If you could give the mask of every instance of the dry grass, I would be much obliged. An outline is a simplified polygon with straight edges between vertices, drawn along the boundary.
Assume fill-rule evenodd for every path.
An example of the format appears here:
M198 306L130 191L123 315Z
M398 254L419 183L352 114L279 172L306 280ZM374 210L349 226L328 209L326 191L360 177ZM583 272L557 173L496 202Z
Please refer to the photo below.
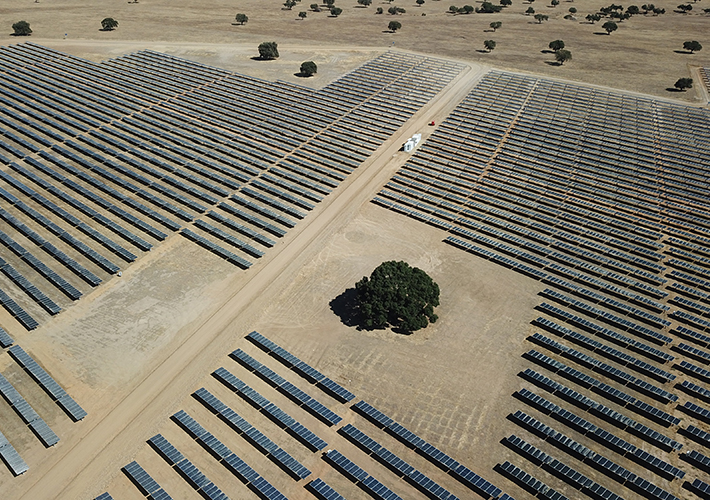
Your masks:
M71 0L35 3L5 0L0 10L7 25L7 44L18 40L9 36L11 23L21 19L27 20L34 30L33 39L62 40L67 32L69 40L153 41L233 44L254 44L254 55L260 41L277 41L284 55L293 45L314 44L328 48L348 46L386 48L391 46L491 65L499 68L517 70L695 102L704 102L704 94L697 89L683 93L670 93L666 90L679 78L690 75L690 66L710 66L709 16L702 14L702 3L694 4L696 10L686 15L673 12L679 0L661 0L654 3L668 12L661 16L638 16L619 24L619 30L611 35L602 34L601 23L590 25L583 18L605 4L599 0L564 1L554 8L542 0L532 3L536 11L550 16L550 20L539 25L523 12L531 5L517 0L500 14L452 15L446 12L453 1L428 0L421 8L412 0L396 0L391 3L408 10L397 18L404 27L395 34L387 32L387 24L394 17L386 13L389 4L376 2L368 8L359 7L355 0L337 0L344 13L335 19L328 12L312 13L308 4L302 3L290 10L285 9L280 0L242 0L237 7L233 2L214 0L142 0L137 5L118 0L109 6L99 0ZM574 59L562 67L551 65L553 56L542 52L553 39L564 39ZM698 40L709 48L693 55L676 53L686 40ZM112 17L119 21L119 29L109 32L98 31L103 17ZM485 39L494 39L498 45L491 54L481 53ZM235 24L237 12L248 14L250 20L243 27ZM578 9L577 21L562 19L572 5ZM486 32L491 21L502 21L503 25L496 33ZM297 13L308 10L308 18L299 21ZM375 8L382 6L386 14L376 15Z

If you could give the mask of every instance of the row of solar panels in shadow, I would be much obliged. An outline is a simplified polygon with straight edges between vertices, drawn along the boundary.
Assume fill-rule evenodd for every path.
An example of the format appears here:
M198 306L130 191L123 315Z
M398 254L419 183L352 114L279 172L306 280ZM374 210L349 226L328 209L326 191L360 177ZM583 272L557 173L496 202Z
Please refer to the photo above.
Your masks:
M45 447L50 447L59 442L59 437L53 432L42 418L38 415L34 409L3 375L0 374L0 393L12 407L19 416L24 421L43 443Z
M654 348L650 349L646 348L637 341L595 324L588 320L546 303L541 303L537 308L551 315L562 319L576 326L580 326L584 329L608 338L625 342L640 350L657 360L664 363L676 359L672 355Z
M287 432L295 437L307 447L313 451L321 450L327 446L326 442L289 415L276 405L250 387L223 367L213 372L213 376L229 388L238 394L249 403L263 413L275 423Z
M505 444L535 465L540 466L548 472L577 488L587 495L593 498L622 498L579 472L518 437L512 435L504 439ZM653 499L662 500L679 500L677 497L657 486L600 455L590 455L589 462L596 468L635 491L639 491Z
M248 269L252 263L230 251L197 234L189 229L185 228L180 233L185 237L210 251L228 262L237 266L243 269Z
M651 364L634 357L626 353L562 326L544 317L537 317L531 324L542 327L546 330L560 336L561 338L571 340L575 343L582 346L591 351L602 355L619 363L637 371L651 376L654 378L663 382L669 382L675 380L676 376ZM628 343L621 341L622 347L629 347Z
M534 433L543 439L548 441L569 454L581 460L593 460L596 455L600 455L572 439L519 410L508 416L511 420ZM625 457L635 461L649 470L667 479L681 479L685 476L685 472L637 447L626 452Z
M354 443L366 453L384 465L389 469L423 492L428 497L443 500L458 500L458 498L447 490L402 459L381 445L369 436L351 424L347 424L338 431L343 435Z
M389 433L456 478L464 484L478 493L496 498L502 494L501 490L454 459L424 440L369 404L363 401L358 401L352 408L378 426L383 428Z
M0 270L14 283L36 302L42 306L48 313L53 315L58 313L62 310L56 303L47 296L1 257L0 258ZM0 240L5 233L0 232Z
M15 345L9 348L9 353L35 380L45 391L57 405L65 411L74 421L78 421L84 418L88 414L76 402L41 366L18 345Z
M3 307L28 330L32 330L38 327L39 323L31 316L10 297L4 291L0 289L0 305Z
M302 407L327 424L331 426L336 425L342 421L341 417L321 403L304 392L264 365L260 363L240 349L237 349L230 354L231 357L250 370L254 372L271 385L284 394L297 404Z
M172 417L190 434L226 468L242 481L268 499L285 499L286 497L281 493L220 441L207 431L198 423L182 410ZM177 468L193 487L199 489L212 483L171 444L159 433L148 441L170 465Z
M26 462L21 457L15 448L12 446L4 435L0 432L0 457L7 465L15 476L22 474L28 470L29 468Z
M152 248L151 244L133 234L83 203L53 186L43 183L48 191L59 198L70 206L77 209L90 218L130 242L141 250L146 251ZM71 225L78 228L93 237L98 233L85 230L86 224L57 205L5 172L0 171L0 177L23 194L29 197ZM14 196L4 190L0 193L20 210L29 215L32 219L48 229L53 233L59 236L65 232L64 230ZM130 255L119 253L124 259L130 261Z
M498 464L494 469L498 470L528 491L542 499L555 500L568 500L568 498L521 469L507 461L502 464ZM617 500L621 498L613 494L608 496L605 500Z
M320 389L344 403L352 400L356 396L303 361L254 330L246 338L274 357L286 366L290 368L310 382L315 383Z
M531 350L523 355L531 360L555 373L559 374L572 381L580 385L586 389L590 389L605 398L622 406L633 410L642 415L667 427L671 425L676 425L680 422L679 418L673 416L626 393L600 381L534 350Z
M681 449L683 445L676 441L610 408L593 400L582 394L531 369L527 368L519 375L551 393L573 404L586 411L590 412L622 429L632 432L647 441L665 450Z
M513 395L533 407L561 422L570 428L602 444L609 449L621 455L632 454L636 453L639 448L625 440L566 409L562 408L548 400L526 389L522 389ZM680 445L674 448L666 446L661 447L666 451L677 450L683 447ZM639 433L634 435L644 435ZM658 446L657 441L654 445Z
M14 341L5 330L1 327L0 328L0 347L2 348L6 348L11 346L14 342Z
M202 388L194 393L194 397L210 410L257 449L278 465L296 480L304 479L312 473L298 461L242 417L207 390Z
M678 400L677 396L617 368L602 362L594 358L547 337L536 332L531 336L528 339L554 352L559 353L568 358L608 377L618 381L630 388L648 395L664 403L674 402Z

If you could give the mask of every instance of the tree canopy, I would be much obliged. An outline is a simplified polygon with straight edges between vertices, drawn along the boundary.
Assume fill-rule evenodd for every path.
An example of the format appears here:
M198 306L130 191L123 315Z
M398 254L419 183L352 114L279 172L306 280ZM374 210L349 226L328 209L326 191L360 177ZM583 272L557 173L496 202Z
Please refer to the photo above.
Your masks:
M561 65L562 65L567 61L572 59L572 56L570 51L565 49L561 49L555 52L555 58L557 62Z
M245 24L248 20L248 16L242 13L238 13L240 14L237 14L235 20L241 25Z
M101 21L101 25L103 30L106 31L114 30L119 24L115 19L108 17L110 18L105 18Z
M332 7L330 10L330 12L331 16L336 17L338 17L343 12L342 8L336 7Z
M700 51L702 49L702 45L697 41L687 41L683 43L683 48L691 52L691 54L696 51Z
M547 21L549 18L549 16L548 15L540 14L536 14L535 13L534 18L540 25L543 21Z
M490 52L495 49L496 45L496 42L493 40L485 40L484 42L484 46L487 51Z
M425 272L402 261L387 261L379 265L372 273L370 277L365 277L355 285L364 328L384 328L391 326L407 332L411 332L424 328L431 322L435 322L438 318L432 309L439 305L439 287Z
M276 42L262 42L258 47L259 54L261 59L270 60L277 59L279 55Z
M478 13L497 13L502 10L502 6L493 4L487 1L483 1L480 7L474 10Z
M602 29L606 31L609 36L611 32L612 32L617 30L618 28L617 24L615 22L611 21L607 21L602 25Z
M388 25L388 29L393 33L400 29L401 29L402 26L400 22L396 21L390 21Z
M301 64L300 69L300 74L303 76L309 77L317 73L317 66L315 62L311 61L306 61Z
M675 82L674 87L680 91L684 91L688 88L692 88L693 81L692 78L680 78Z
M493 29L494 32L496 32L498 28L499 28L502 26L502 22L501 21L497 21L495 22L491 22L489 25L490 28Z
M30 29L30 24L23 20L17 22L12 25L12 29L14 30L14 35L19 36L29 36L32 32L31 27Z
M548 46L549 48L550 49L556 52L557 52L562 49L564 49L565 45L564 41L558 39L558 40L551 41Z

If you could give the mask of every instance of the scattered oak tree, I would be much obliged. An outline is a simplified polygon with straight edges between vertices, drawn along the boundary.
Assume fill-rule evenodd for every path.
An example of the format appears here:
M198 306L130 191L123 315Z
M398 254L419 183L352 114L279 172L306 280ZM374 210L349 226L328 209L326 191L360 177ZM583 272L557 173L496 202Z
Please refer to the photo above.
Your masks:
M534 17L535 20L540 24L544 21L548 20L549 18L549 16L548 15L540 14L535 14Z
M601 16L598 14L589 14L584 18L592 24L601 20Z
M535 11L533 7L528 7L528 8L525 12L526 15L530 15L535 14Z
M307 16L307 12L305 11L300 11L298 14L299 18L302 20L306 18Z
M240 13L236 15L235 19L240 25L244 25L247 21L248 23L248 16L242 13Z
M685 14L686 13L692 10L692 8L693 8L691 4L682 4L677 6L678 10Z
M382 7L377 7L376 12L376 14L383 14L383 10Z
M480 7L474 10L478 13L499 13L502 9L502 5L495 5L487 1L483 1Z
M564 63L565 62L572 59L572 56L570 51L563 49L561 49L555 52L555 58L559 65L563 65Z
M702 49L702 45L697 41L687 41L683 43L683 48L686 50L690 51L691 54Z
M496 30L502 26L502 22L498 21L497 22L493 22L489 24L489 26L494 32L498 31Z
M609 36L612 32L618 30L618 26L615 22L611 21L607 21L602 25L602 29L604 29L607 33Z
M500 0L500 2L499 2L501 6L506 7L512 5L512 0Z
M439 305L439 287L425 272L402 261L389 261L381 264L374 270L369 278L365 277L355 285L362 322L365 328L384 328L391 326L406 332L412 332L426 327L430 322L434 323L438 318L433 309Z
M341 13L342 15L342 8L336 7L332 7L330 10L330 12L331 16L336 17L338 17Z
M548 44L549 49L553 50L553 51L557 52L562 49L564 49L565 45L564 41L558 39L553 41Z
M388 29L393 33L395 32L402 27L401 23L397 21L390 21L388 25Z
M115 29L117 27L119 23L115 20L112 18L104 18L101 22L102 30L106 31L110 31Z
M675 82L674 87L680 91L684 91L689 88L692 88L693 81L692 78L680 78Z
M321 10L319 5L315 3L310 5L310 9L315 12L320 12Z
M357 3L362 6L367 7L372 4L372 0L357 0Z
M458 13L467 14L471 14L475 10L473 6L469 5L464 5L462 8L458 9Z
M287 1L283 4L288 10L292 10L292 7L296 5L297 2L294 0L285 0Z
M262 60L271 60L275 59L279 57L279 55L276 42L262 42L258 47L259 55Z
M496 46L496 42L493 40L485 40L484 42L484 46L488 53L489 51L489 53L493 50L494 50Z
M309 77L317 73L317 66L315 62L311 61L306 61L301 64L300 69L300 73L302 76Z
M425 2L425 0L416 0L416 4L421 7Z
M12 29L14 30L14 35L19 36L27 36L31 35L32 31L30 27L30 24L23 20L17 22L12 25Z

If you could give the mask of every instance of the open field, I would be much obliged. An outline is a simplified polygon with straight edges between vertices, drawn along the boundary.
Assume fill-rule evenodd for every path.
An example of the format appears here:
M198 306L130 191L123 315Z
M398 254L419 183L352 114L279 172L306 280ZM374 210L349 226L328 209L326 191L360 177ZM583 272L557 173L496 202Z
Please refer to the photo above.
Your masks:
M21 19L28 20L34 31L32 38L44 44L53 39L67 45L76 40L97 41L86 44L76 54L99 58L116 53L114 48L103 49L105 41L117 43L120 48L125 41L141 42L138 47L154 46L152 42L206 43L225 44L225 48L196 47L181 55L244 72L245 55L255 55L258 42L273 40L279 42L282 57L289 57L291 47L316 43L326 48L371 47L379 49L393 46L426 54L439 55L497 67L556 77L700 103L707 102L706 96L696 89L685 93L670 93L665 90L681 77L689 76L691 67L710 65L707 49L692 55L679 53L685 40L697 40L710 47L707 36L710 17L702 13L703 4L697 3L689 14L675 13L677 0L662 0L654 4L666 9L666 14L655 17L639 15L619 24L619 30L608 37L599 24L589 25L583 18L603 6L598 0L564 1L554 8L539 0L533 4L516 0L500 14L451 15L447 12L451 3L431 0L419 7L413 1L395 0L392 4L406 9L405 15L393 16L386 14L389 3L374 4L367 8L359 7L354 0L342 0L343 15L334 19L326 12L312 13L306 4L298 4L289 12L276 0L245 0L236 5L224 1L144 0L137 4L116 1L109 7L100 0L33 3L27 0L20 3L7 0L0 3L0 14L10 34L10 24ZM553 56L544 52L549 42L556 39L564 40L574 59L562 67L552 66ZM294 60L290 73L296 73L301 60L314 59L325 73L329 64L338 63L317 51L299 52L300 61ZM119 22L119 28L111 32L100 32L100 20L111 16ZM529 6L551 18L540 25L524 13ZM403 29L395 34L387 33L387 23L395 17L402 23ZM491 54L481 53L485 39L494 39L498 45ZM248 14L249 22L242 26L233 25L236 12ZM570 7L578 8L577 21L562 19ZM495 33L486 32L491 21L502 21L503 27ZM297 12L310 11L305 20L297 20ZM263 75L269 76L274 63L268 63ZM376 6L383 6L385 14L375 15ZM5 43L12 43L14 37L8 36Z

